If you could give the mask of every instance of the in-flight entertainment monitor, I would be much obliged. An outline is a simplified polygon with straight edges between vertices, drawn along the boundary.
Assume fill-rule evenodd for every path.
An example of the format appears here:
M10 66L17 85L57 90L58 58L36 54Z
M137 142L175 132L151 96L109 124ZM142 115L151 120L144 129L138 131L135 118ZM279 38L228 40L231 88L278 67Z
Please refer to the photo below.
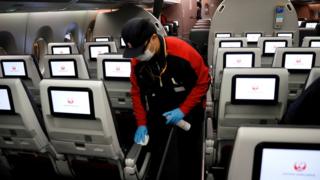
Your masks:
M231 33L216 33L215 36L217 38L228 38L232 36Z
M273 56L275 54L276 48L281 47L287 47L288 43L286 40L265 40L263 43L263 55L266 56Z
M229 48L238 47L243 47L243 42L239 40L234 40L230 41L226 40L224 41L220 41L219 46L219 47L224 48L226 48L231 47Z
M252 176L252 180L269 180L273 179L284 180L319 180L320 154L320 144L298 143L262 142L255 147L254 156Z
M120 40L120 48L125 48L126 46L124 39L121 37Z
M107 37L109 36L105 37L95 37L95 41L98 42L107 42L111 41L111 37Z
M283 54L282 67L287 68L290 73L305 73L309 72L314 65L315 64L315 60L316 54L313 52L286 52Z
M1 60L1 65L3 76L4 77L6 77L11 78L9 77L18 78L26 78L28 77L27 72L26 63L24 60L18 59L16 60Z
M98 44L94 45L89 45L89 52L90 60L96 61L99 54L111 53L110 52L110 45L106 44Z
M288 37L293 38L293 32L277 32L276 36L279 37Z
M0 85L0 114L13 114L15 113L13 101L11 91L9 87L5 85Z
M50 77L55 78L78 78L77 67L77 65L75 59L49 59L49 63Z
M51 47L52 51L52 54L55 55L68 54L72 54L71 47L69 46L53 46Z
M93 97L93 93L92 93L91 89L87 88L69 87L56 87L52 86L48 88L48 94L49 98L50 110L52 115L58 117L65 117L85 119L94 119L95 117Z
M246 39L247 37L247 42L250 43L257 43L260 37L262 37L262 33L256 32L247 32L246 34L245 32Z
M130 59L104 59L103 61L103 65L104 79L115 80L129 80L131 69Z
M279 81L279 77L276 75L236 75L232 77L232 82L231 103L234 104L241 104L246 105L255 104L272 105L277 103L278 101Z
M226 68L245 68L254 67L254 63L255 57L253 52L226 52L224 53L223 62L223 67Z
M320 47L320 40L310 40L309 43L309 47Z
M315 29L318 23L316 22L307 22L305 28Z

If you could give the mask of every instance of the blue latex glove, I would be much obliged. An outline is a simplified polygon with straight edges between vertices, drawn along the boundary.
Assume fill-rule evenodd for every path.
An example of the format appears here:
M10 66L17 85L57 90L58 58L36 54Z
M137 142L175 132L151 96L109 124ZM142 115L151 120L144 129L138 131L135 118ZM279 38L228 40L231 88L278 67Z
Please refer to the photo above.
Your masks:
M135 133L134 139L135 143L138 143L136 144L143 142L145 137L145 135L149 134L148 133L148 131L146 127L147 126L141 125L139 126L138 127Z
M174 110L163 113L163 116L165 116L167 120L166 123L167 124L172 124L174 125L180 121L185 116L183 112L179 109L181 108L178 108L174 109Z

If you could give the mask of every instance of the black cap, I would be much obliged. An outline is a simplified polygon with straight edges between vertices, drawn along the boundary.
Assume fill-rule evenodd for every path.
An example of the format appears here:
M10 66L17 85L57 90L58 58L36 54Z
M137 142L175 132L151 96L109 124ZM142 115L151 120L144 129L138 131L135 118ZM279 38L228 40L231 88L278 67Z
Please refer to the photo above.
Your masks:
M140 18L135 18L130 20L123 26L122 30L121 35L126 45L123 56L126 58L129 58L136 57L144 53L145 42L155 33L157 33L155 26L148 20L150 19Z

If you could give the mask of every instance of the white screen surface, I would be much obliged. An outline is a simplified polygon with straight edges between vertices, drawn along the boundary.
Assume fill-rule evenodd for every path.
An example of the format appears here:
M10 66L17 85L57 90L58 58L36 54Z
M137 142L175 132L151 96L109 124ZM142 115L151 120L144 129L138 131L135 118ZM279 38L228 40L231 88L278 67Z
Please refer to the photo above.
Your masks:
M285 63L284 67L288 69L311 69L312 67L313 54L286 54L285 57Z
M106 42L110 41L108 37L101 37L99 38L95 38L95 41L98 42Z
M96 57L100 54L109 53L109 46L90 46L91 58L98 58Z
M71 54L70 49L70 47L52 47L53 53L54 55L61 54Z
M249 42L258 42L258 40L261 36L261 34L259 33L247 33L246 35L248 43Z
M235 97L236 100L273 100L275 97L275 93L276 79L274 78L236 78Z
M120 43L121 47L125 47L126 45L123 39L124 38L120 38Z
M281 47L286 47L286 42L284 41L282 42L265 42L265 50L264 48L265 52L263 53L275 53L276 49L276 48Z
M90 115L90 108L89 93L84 91L83 92L77 91L71 91L55 90L51 90L52 103L53 107L53 112L58 113L64 113L79 114L83 114Z
M226 56L225 63L225 67L252 67L253 55L251 54L227 54Z
M2 62L3 67L4 71L4 75L9 76L26 76L26 74L25 67L23 62L16 62L12 61L14 62Z
M0 89L0 110L11 110L10 101L9 102L9 97L7 89Z
M302 23L302 21L298 21L298 26L300 27Z
M306 23L306 28L308 28L315 29L317 25L317 23Z
M226 48L227 47L241 47L241 42L221 42L220 46L221 45L220 47Z
M266 148L263 149L262 162L261 167L260 180L320 180L320 152L313 150L305 150L283 149L278 149Z
M320 47L320 41L311 41L311 43L310 47Z
M169 32L169 26L164 26L165 31L168 32Z
M216 33L216 37L219 38L226 38L231 37L231 34L229 33Z
M51 61L51 68L52 76L76 76L75 68L74 63L73 61Z
M280 37L288 37L292 38L292 33L278 33L277 36Z
M130 62L111 62L106 61L104 62L105 70L105 76L108 77L130 77L131 67L131 66Z

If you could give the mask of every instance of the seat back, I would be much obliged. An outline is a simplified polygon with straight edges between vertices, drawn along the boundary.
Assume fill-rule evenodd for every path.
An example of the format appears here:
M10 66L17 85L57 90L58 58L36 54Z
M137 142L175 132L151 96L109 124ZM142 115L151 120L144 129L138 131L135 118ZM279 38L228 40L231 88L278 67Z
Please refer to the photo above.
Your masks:
M40 124L43 120L40 112L36 107L31 96L27 91L20 79L6 79L0 78L0 100L1 98L0 107L0 137L0 148L7 149L13 149L23 151L30 151L42 153L46 152L49 144L48 140L44 132L44 123L41 128Z
M261 62L262 67L271 67L273 62L275 52L278 47L292 47L292 38L290 37L261 37L258 42L258 46L261 50L262 53Z
M286 127L240 127L238 130L234 146L227 179L234 180L263 179L267 177L271 179L286 179L291 177L293 178L297 176L302 179L306 176L317 173L314 168L319 161L318 159L319 155L320 133L319 129L315 128L299 127ZM280 160L281 158L281 163L274 163ZM307 170L305 166L307 163Z
M320 69L319 67L315 67L313 68L312 68L306 81L304 89L307 89L314 81L320 77Z
M70 54L72 55L46 55L43 57L44 69L44 77L47 78L74 78L85 79L89 79L89 75L87 67L85 62L83 56L78 54L79 55Z
M287 102L288 82L288 73L286 69L282 68L225 68L223 74L220 95L218 115L218 139L234 139L238 126L242 124L276 124L282 117L286 109Z
M123 160L124 156L119 144L116 130L107 92L102 81L84 80L62 80L46 79L41 81L40 86L41 101L43 114L48 133L52 144L58 152L62 154L79 155L95 158L100 158L118 160Z
M131 86L130 80L131 66L130 59L124 58L122 54L111 54L107 55L100 55L97 60L97 78L103 80L105 84L108 91L113 108L119 108L132 109L132 104L130 92Z
M111 42L86 42L84 45L85 50L84 55L85 60L88 66L89 73L91 78L96 78L97 76L97 58L98 54L104 54L113 53L117 53L117 50L116 45L114 41L109 41Z
M214 69L212 74L214 74L214 98L215 100L219 99L219 95L222 76L223 70L225 68L236 68L261 67L261 52L259 48L219 48L217 54L217 60L215 69Z
M79 54L79 51L76 44L73 42L54 42L52 43L48 43L48 54L53 55L70 54Z
M243 47L247 47L247 39L244 37L229 37L225 38L215 38L213 53L213 59L208 59L209 68L211 65L214 68L216 64L216 61L218 48L226 48Z
M303 38L302 47L320 47L320 37L318 36L314 36L310 37L312 36L307 36Z
M293 100L301 94L301 92L304 88L305 83L308 75L312 67L320 65L320 52L316 49L318 48L279 48L276 50L275 59L274 57L273 67L283 67L288 69L289 73L289 89L288 100L292 101Z

